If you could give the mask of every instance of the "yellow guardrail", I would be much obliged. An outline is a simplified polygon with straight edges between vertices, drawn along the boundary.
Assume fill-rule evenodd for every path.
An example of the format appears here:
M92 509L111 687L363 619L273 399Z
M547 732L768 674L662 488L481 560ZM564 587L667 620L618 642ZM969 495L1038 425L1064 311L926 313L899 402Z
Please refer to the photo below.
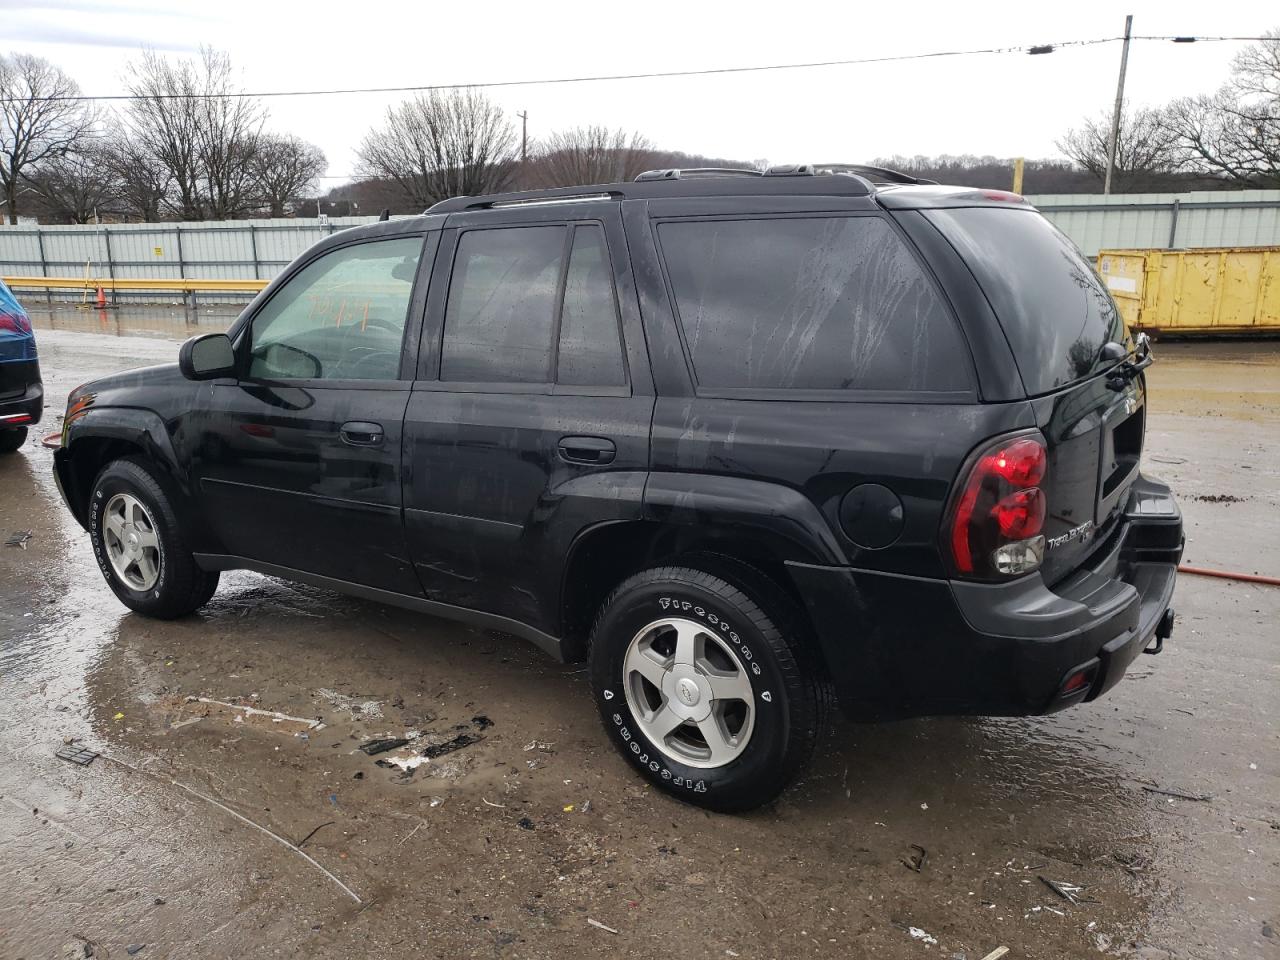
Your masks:
M14 289L74 290L87 292L93 295L99 287L107 291L168 291L217 293L222 292L256 293L265 288L269 281L257 279L175 279L97 278L24 277L3 277L5 284Z
M1118 305L1124 319L1131 328L1170 333L1257 333L1280 334L1280 247L1177 249L1102 250L1097 257L1098 270Z

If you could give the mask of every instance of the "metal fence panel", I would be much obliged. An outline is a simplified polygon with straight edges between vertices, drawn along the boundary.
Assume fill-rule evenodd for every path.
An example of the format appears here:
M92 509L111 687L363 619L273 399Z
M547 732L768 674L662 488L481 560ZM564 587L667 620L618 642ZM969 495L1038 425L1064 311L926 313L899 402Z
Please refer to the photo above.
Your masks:
M181 223L0 227L0 276L232 279L272 279L296 257L322 238L347 227L375 221L372 216L325 219L309 218ZM1110 195L1040 195L1027 198L1092 257L1101 249L1229 247L1280 245L1280 190ZM244 301L243 294L201 294L200 300ZM119 296L170 302L173 296L131 292ZM66 293L51 296L78 299Z
M1280 245L1280 190L1198 191L1180 194L1066 195L1061 194L1031 196L1027 198L1074 241L1086 254L1093 256L1101 249L1234 247Z

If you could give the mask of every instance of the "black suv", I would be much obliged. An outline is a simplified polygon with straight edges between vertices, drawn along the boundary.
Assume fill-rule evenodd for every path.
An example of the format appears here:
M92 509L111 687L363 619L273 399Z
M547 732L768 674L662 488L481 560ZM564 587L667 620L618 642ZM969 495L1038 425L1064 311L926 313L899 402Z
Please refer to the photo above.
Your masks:
M716 810L746 809L773 798L809 758L831 701L859 720L931 714L1040 714L1101 696L1145 647L1155 653L1172 629L1170 601L1183 540L1180 514L1168 488L1140 475L1148 346L1131 340L1105 287L1071 243L1016 194L932 185L871 168L797 166L767 172L658 170L630 183L445 200L422 216L348 229L312 247L268 286L227 332L186 342L176 364L107 377L72 392L55 469L67 505L90 534L105 580L130 609L161 618L187 615L212 597L221 569L246 568L520 635L564 661L587 661L605 728L623 754L660 788Z

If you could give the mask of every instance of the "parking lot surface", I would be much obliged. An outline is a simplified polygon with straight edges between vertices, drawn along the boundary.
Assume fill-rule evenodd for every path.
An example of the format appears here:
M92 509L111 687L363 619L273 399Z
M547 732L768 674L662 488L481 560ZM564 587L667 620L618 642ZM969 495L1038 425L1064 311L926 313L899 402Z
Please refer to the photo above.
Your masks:
M165 624L126 612L101 580L86 536L58 501L49 450L32 443L0 462L0 535L31 532L24 546L0 546L0 862L7 874L0 912L1 958L128 957L285 957L960 957L977 960L1006 945L1011 958L1280 956L1280 588L1184 575L1178 583L1176 632L1160 657L1141 657L1107 698L1050 717L1009 720L940 718L876 725L841 724L822 742L810 774L773 805L747 816L714 816L649 791L604 739L580 667L555 664L523 641L252 574L225 574L218 595L200 615ZM1143 469L1174 485L1187 519L1186 564L1280 576L1280 343L1157 343ZM68 390L104 373L175 359L178 338L225 324L226 317L133 309L103 315L65 310L34 315L48 397L43 434L56 432ZM357 745L409 731L423 744L465 744L411 770L380 766ZM55 756L68 740L102 754L86 767Z

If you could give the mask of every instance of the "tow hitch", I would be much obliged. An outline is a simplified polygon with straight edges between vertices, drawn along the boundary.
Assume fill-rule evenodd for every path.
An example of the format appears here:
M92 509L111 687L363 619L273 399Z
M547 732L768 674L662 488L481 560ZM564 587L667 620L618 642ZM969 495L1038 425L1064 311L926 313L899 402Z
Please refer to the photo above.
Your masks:
M1142 651L1146 654L1155 655L1162 652L1164 640L1171 636L1173 628L1175 612L1171 606L1163 614L1155 632L1153 646L1149 646Z

